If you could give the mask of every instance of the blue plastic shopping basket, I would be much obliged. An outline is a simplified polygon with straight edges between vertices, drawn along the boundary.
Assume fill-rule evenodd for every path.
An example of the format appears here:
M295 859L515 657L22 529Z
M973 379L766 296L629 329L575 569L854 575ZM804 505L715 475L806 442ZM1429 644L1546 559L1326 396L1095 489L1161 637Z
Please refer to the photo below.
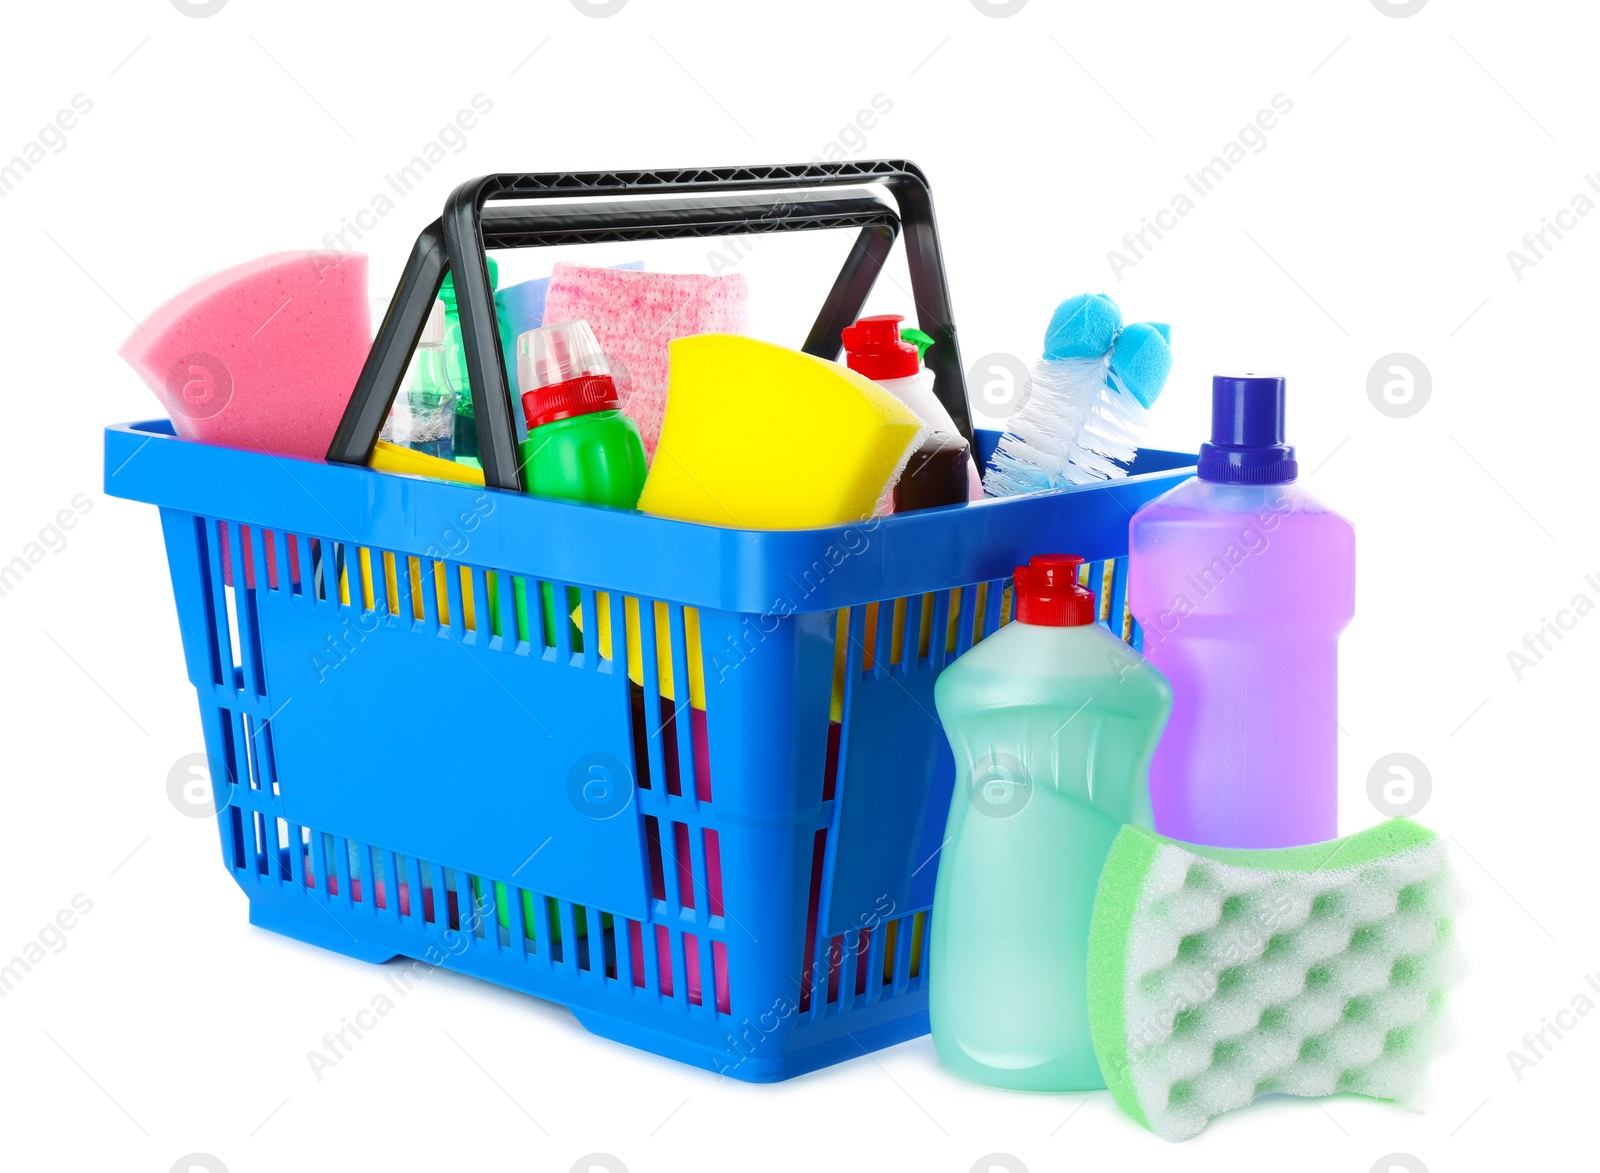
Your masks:
M494 332L484 247L850 226L861 233L805 348L831 359L901 226L941 396L964 427L969 417L926 182L908 162L671 172L496 176L463 185L418 242L326 464L184 441L162 420L106 428L106 492L159 506L189 677L198 692L225 862L260 926L367 961L413 957L565 1004L591 1032L752 1082L784 1079L927 1031L928 913L954 772L934 711L933 684L942 667L1009 619L1008 571L1034 553L1066 550L1088 556L1105 623L1134 639L1125 609L1127 521L1138 506L1190 474L1193 457L1145 450L1119 482L804 531L757 533L524 496L518 486L507 382ZM488 489L380 472L364 466L446 268L455 270ZM576 600L583 622L546 632L537 606L517 616L514 575ZM621 640L595 639L603 613L643 651L631 682ZM897 209L864 192L819 193L852 182L886 187ZM548 197L653 196L553 206ZM534 200L531 209L484 209L495 198ZM976 434L984 457L997 437Z

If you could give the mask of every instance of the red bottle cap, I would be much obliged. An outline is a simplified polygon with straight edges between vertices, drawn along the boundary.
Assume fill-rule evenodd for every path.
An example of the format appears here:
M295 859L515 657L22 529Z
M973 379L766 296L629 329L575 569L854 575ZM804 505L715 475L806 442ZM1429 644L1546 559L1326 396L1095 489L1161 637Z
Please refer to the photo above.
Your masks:
M525 332L518 337L518 379L527 426L530 430L548 423L619 406L618 393L608 365L589 324L582 320L558 323Z
M1098 618L1094 592L1078 583L1078 569L1086 560L1076 555L1049 554L1033 556L1028 566L1016 566L1014 573L1015 619L1023 623L1045 626L1078 626L1092 623Z
M535 388L523 394L522 403L528 428L532 429L551 422L603 410L618 408L620 400L612 376L608 374L586 374L557 384Z
M917 347L901 340L899 330L904 315L887 314L864 317L842 331L846 365L852 370L874 381L915 376L920 368Z

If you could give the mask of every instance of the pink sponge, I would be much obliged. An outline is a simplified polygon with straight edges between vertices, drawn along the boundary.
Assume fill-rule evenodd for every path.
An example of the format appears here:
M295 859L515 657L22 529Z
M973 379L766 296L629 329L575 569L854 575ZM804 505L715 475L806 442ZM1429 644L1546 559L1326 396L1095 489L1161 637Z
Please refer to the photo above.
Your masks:
M638 424L647 456L653 458L661 428L668 383L668 344L675 338L704 333L742 333L747 329L748 287L743 275L670 274L590 267L558 261L550 281L544 320L548 324L583 319L589 322L612 369L627 414Z
M142 375L166 408L177 433L187 439L316 459L324 457L371 345L366 255L352 253L282 252L242 264L202 280L158 308L124 343L119 353Z

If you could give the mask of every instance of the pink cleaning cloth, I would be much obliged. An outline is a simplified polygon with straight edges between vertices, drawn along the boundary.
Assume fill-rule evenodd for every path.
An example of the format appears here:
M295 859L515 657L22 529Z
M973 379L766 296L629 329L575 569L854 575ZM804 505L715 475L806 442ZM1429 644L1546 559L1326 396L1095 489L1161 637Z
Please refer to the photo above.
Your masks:
M139 372L166 408L177 434L189 440L323 460L372 344L367 293L367 258L364 254L297 251L270 255L209 276L156 309L124 343L119 353Z
M647 458L652 458L659 438L668 385L668 345L674 338L703 333L744 333L748 324L748 287L743 275L672 274L599 268L558 261L553 268L543 322L551 324L582 319L588 321L608 361L626 412L639 426Z

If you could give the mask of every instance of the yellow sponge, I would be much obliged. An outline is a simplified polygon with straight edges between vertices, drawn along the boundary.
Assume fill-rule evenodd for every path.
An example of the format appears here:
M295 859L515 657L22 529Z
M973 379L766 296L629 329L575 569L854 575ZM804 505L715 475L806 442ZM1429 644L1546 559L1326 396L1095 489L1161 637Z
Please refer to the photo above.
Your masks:
M691 706L703 710L706 706L699 616L696 608L687 607L683 609ZM670 611L666 602L656 601L654 607L657 654L657 675L660 695L671 701L676 701L670 633ZM644 684L639 599L626 596L624 606L629 679L641 688ZM598 637L602 657L612 658L612 627L608 592L597 592ZM574 624L582 631L582 610L579 606L570 613Z
M700 334L671 341L669 391L660 441L638 508L651 514L712 524L762 529L792 529L843 523L870 516L885 487L895 478L924 427L916 415L888 392L844 366L785 347L737 335Z
M480 469L423 453L379 439L376 444L368 465L375 470L417 475L483 486L486 478Z

